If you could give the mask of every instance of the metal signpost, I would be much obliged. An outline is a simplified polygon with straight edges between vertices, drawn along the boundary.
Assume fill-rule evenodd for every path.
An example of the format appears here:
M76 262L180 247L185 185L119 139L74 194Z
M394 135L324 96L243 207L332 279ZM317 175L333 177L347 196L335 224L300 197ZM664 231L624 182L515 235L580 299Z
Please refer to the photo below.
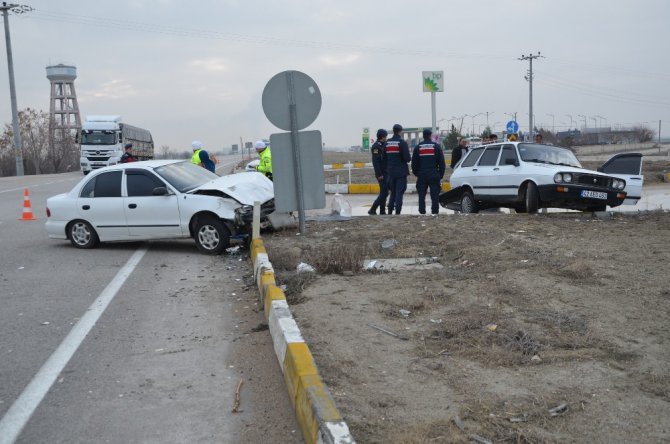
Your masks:
M322 101L318 85L307 75L298 71L285 71L272 77L265 86L262 97L263 110L269 121L279 128L291 132L284 134L272 134L270 140L273 153L273 175L275 194L275 208L279 211L298 211L299 219L299 233L305 233L305 209L325 208L325 188L323 174L321 135L319 131L299 132L314 122L320 111ZM303 168L302 159L307 151L318 158L318 174L306 175L307 170ZM290 147L292 163L286 161L288 156L281 155ZM306 208L305 192L310 193L307 200L310 205ZM319 200L319 194L324 196Z
M432 124L432 131L434 135L436 132L436 97L435 92L444 92L444 78L443 71L422 71L423 87L423 92L431 92Z

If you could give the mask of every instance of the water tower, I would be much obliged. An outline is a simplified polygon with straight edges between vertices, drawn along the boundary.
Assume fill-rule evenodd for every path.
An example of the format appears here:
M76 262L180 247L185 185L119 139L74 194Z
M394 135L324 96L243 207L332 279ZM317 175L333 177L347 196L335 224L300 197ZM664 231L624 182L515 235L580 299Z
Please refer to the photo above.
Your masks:
M50 81L51 85L50 102L50 148L53 150L55 143L71 144L72 148L76 147L75 140L75 135L81 131L81 122L76 94L74 84L76 77L76 67L62 64L46 67L47 77Z

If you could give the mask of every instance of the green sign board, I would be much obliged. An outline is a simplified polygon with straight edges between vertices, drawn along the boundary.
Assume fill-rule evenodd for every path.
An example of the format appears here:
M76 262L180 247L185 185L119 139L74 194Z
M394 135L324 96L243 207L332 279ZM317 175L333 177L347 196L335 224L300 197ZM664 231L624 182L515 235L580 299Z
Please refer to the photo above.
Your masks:
M370 147L370 139L369 128L363 128L362 141L362 151L369 151Z

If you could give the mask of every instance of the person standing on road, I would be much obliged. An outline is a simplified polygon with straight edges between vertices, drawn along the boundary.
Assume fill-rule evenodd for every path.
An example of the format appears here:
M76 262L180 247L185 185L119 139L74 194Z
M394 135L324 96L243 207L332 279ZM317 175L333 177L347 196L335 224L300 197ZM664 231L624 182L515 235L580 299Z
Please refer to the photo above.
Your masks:
M458 145L452 151L451 160L450 165L453 171L455 166L467 152L468 150L467 140L461 136L459 139Z
M430 189L431 205L431 214L437 215L439 211L439 196L441 189L441 180L445 173L446 168L444 156L440 145L431 140L432 130L427 128L423 130L423 138L425 139L414 148L411 161L411 166L412 172L417 178L416 186L419 202L419 214L426 214L426 208L425 201L427 190Z
M203 149L203 144L198 141L192 141L193 154L191 160L191 162L204 168L214 173L215 173L215 164L219 162L214 155L209 153Z
M411 160L408 144L402 137L403 127L399 124L393 125L393 137L387 140L386 148L387 166L387 174L391 197L388 204L388 214L392 214L394 209L397 214L401 214L403 199L407 186L407 177L409 174L408 164Z
M264 141L260 140L256 141L254 145L256 150L260 157L260 162L256 169L259 172L263 174L272 181L272 170L271 151Z
M386 214L386 203L389 191L388 183L385 171L387 168L386 164L387 162L385 150L386 141L388 134L387 130L379 129L376 134L377 140L372 146L371 149L372 162L376 179L377 179L380 189L379 193L368 212L369 215L375 215L378 207L380 210L380 215Z
M132 154L132 150L133 146L132 143L126 143L124 147L125 151L123 155L121 156L120 163L125 163L136 162L138 159Z

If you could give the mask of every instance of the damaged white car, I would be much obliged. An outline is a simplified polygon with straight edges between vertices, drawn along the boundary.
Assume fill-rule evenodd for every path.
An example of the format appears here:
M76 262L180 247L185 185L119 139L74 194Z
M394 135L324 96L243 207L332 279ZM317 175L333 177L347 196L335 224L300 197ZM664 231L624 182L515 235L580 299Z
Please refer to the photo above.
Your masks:
M254 201L261 201L261 227L270 227L275 217L273 183L264 176L256 173L245 172L221 177L188 161L168 160L149 161L120 164L96 170L81 180L70 192L47 199L47 215L46 230L50 238L67 239L77 248L93 248L101 242L180 238L193 238L199 250L207 254L218 254L230 246L231 240L242 240L250 235Z

